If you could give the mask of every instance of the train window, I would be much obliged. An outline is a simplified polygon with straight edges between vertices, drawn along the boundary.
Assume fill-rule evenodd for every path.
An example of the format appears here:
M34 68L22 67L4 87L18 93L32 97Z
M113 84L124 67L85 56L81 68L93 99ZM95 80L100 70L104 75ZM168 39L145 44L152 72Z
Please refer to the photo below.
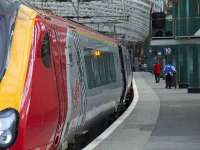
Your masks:
M45 67L50 68L51 66L51 62L50 47L49 36L50 35L46 34L42 43L41 50L41 55L42 61L45 66Z
M1 81L3 77L8 66L9 59L9 55L11 50L12 38L15 26L16 17L18 8L18 6L14 4L16 3L9 3L6 1L0 1L0 79ZM8 14L10 15L7 15Z
M87 74L88 88L90 89L94 88L108 84L109 84L116 81L116 73L114 61L114 57L112 52L104 52L103 56L98 58L95 58L90 55L85 55L85 65Z

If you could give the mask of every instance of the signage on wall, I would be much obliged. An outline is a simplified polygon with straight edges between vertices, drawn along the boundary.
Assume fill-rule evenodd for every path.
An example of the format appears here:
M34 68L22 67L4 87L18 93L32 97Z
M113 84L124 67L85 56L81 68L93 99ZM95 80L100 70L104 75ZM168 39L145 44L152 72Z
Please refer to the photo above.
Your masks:
M172 51L172 49L170 48L165 48L165 53L166 55L170 55Z

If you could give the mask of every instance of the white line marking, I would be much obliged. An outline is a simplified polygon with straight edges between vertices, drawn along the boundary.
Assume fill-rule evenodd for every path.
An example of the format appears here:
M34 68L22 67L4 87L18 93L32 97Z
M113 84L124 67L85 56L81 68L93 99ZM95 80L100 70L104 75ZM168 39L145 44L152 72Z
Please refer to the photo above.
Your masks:
M128 109L116 120L113 124L100 135L96 138L89 144L84 148L81 150L93 150L95 148L102 142L111 134L112 134L119 125L123 123L126 118L131 114L135 107L139 99L139 96L137 88L135 81L135 80L133 77L132 84L133 82L134 97L132 102Z

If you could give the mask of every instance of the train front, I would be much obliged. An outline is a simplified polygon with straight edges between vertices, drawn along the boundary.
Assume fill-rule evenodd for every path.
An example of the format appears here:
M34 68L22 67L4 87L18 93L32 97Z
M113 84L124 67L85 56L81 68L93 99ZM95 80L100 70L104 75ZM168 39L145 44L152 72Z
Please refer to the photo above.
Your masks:
M17 140L19 145L24 143L18 139L19 135L19 120L26 111L21 109L25 106L25 100L27 93L27 89L25 89L26 82L27 72L29 66L29 62L30 52L32 45L34 21L36 14L35 12L30 10L26 7L21 5L13 0L1 0L0 3L0 149L5 149L10 148ZM19 147L14 149L19 149Z

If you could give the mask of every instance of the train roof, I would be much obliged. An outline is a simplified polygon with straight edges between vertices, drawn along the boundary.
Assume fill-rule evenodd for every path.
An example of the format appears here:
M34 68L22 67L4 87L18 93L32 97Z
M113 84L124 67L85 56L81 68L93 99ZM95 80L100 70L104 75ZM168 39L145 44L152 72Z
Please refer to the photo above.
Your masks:
M30 7L36 11L37 11L39 15L49 20L50 22L51 23L58 26L64 27L64 26L69 28L70 27L74 29L76 31L83 33L87 36L87 35L91 37L91 36L95 38L96 39L103 40L105 42L113 42L111 43L115 44L119 43L119 41L111 37L104 35L103 34L96 31L92 29L91 28L77 22L72 20L66 19L62 17L55 15L52 11L44 9L42 9L28 5L28 7ZM25 5L27 5L26 3Z

